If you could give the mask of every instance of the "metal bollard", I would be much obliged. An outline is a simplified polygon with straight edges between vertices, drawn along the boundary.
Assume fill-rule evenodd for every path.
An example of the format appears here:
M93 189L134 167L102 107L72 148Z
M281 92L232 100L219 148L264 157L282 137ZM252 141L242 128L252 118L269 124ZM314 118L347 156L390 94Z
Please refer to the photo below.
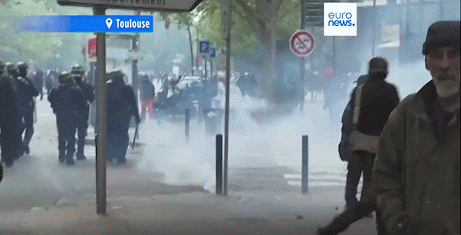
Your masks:
M222 192L223 180L223 167L222 169L223 163L222 159L223 157L223 138L222 134L218 134L217 136L216 134L216 193L217 195L221 195L223 191Z
M185 111L185 133L186 143L189 143L189 131L190 133L189 129L190 115L190 111L191 110L187 109Z
M302 190L301 188L302 194L308 194L308 137L307 135L303 135L302 138L302 175L301 179L302 183Z

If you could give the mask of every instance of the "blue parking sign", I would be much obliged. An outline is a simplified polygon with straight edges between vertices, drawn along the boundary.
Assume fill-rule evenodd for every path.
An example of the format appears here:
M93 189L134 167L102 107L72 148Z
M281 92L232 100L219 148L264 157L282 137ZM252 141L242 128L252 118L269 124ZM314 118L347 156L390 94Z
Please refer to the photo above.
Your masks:
M210 48L210 56L211 58L215 58L216 56L216 48Z
M199 49L200 53L209 53L210 45L209 41L200 41L199 46L200 48Z

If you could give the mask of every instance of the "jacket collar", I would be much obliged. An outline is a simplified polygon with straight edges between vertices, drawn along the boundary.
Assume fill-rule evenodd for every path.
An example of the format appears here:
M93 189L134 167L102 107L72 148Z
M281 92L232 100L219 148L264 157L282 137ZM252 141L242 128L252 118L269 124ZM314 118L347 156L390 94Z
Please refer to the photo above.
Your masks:
M433 136L439 141L443 141L444 127L448 122L450 118L450 115L444 112L440 103L438 99L438 93L437 95L435 84L431 80L415 95L420 97L423 103L423 109L419 109L416 113L417 118L423 119L425 121L430 123L431 128Z

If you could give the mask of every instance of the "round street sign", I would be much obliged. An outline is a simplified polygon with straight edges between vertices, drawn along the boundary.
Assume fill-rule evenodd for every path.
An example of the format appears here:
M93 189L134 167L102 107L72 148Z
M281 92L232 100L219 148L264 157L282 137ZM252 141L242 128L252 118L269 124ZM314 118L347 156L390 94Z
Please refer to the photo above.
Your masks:
M298 30L291 36L290 41L290 47L293 53L298 56L301 57L305 57L312 53L315 48L315 40L312 34L309 32L305 30Z

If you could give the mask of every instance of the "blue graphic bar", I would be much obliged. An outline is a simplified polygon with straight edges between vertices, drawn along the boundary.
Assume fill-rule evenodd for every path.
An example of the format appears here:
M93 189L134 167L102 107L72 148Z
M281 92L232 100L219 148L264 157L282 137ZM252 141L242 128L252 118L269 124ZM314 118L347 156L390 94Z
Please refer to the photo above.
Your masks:
M48 15L44 16L33 16L24 18L21 22L21 31L46 32L54 32L91 33L153 33L153 16L141 15L94 15Z

